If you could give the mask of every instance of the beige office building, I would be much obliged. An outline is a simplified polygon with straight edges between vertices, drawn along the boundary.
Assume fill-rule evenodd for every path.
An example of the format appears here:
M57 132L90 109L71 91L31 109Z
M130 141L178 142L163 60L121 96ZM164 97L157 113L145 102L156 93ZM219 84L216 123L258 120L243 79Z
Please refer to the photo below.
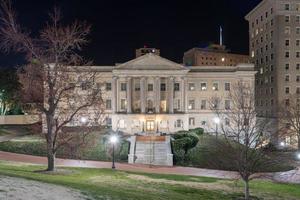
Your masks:
M235 66L240 63L248 63L250 62L249 57L248 55L243 55L230 53L226 48L224 45L213 44L205 48L193 48L184 53L183 61L184 65L189 66Z
M132 135L138 133L151 134L170 133L174 133L181 130L187 130L198 127L201 127L210 132L216 127L213 121L214 115L209 106L209 99L215 96L219 96L223 98L223 102L220 103L219 108L224 110L229 109L231 105L229 99L226 98L234 83L241 80L253 85L255 72L253 64L239 64L235 66L199 66L187 67L171 61L152 53L150 53L134 59L128 62L114 66L93 66L90 68L96 72L98 86L101 87L103 97L105 104L105 122L112 126L113 131L120 131L126 134ZM69 124L74 127L80 125L80 117ZM93 117L88 113L86 117Z
M289 105L289 97L291 94L300 93L300 0L263 0L260 4L251 11L246 17L249 23L249 31L250 43L249 45L251 61L255 63L255 67L258 72L256 76L256 104L260 116L273 118L276 119L278 108L281 104Z

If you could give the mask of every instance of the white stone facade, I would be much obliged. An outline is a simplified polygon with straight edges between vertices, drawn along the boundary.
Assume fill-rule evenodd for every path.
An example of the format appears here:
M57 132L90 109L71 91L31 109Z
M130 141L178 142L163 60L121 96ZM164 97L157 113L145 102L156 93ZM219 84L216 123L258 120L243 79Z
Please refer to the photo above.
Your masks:
M255 73L253 64L240 64L236 66L200 66L186 67L163 58L157 55L150 53L120 65L114 66L95 66L91 67L97 72L97 80L102 90L102 96L105 103L105 113L107 118L106 122L110 125L114 131L120 131L126 134L131 135L142 132L147 134L164 133L168 134L176 132L180 130L188 130L194 128L201 127L205 129L209 132L215 126L212 121L215 116L210 109L209 103L209 99L214 96L220 96L225 100L219 105L223 108L230 106L226 101L226 97L231 88L231 85L240 80L247 81L250 85L254 85L254 79Z

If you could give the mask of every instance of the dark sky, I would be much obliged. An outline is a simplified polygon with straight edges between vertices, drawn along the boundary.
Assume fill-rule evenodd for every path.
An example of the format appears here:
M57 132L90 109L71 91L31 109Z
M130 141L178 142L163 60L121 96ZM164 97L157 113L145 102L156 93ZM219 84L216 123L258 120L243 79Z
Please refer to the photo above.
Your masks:
M26 28L35 32L44 25L47 18L47 12L52 9L55 4L62 8L65 22L68 23L75 19L84 20L92 24L92 32L89 38L90 42L83 52L86 58L93 60L95 65L112 65L117 62L124 62L134 58L135 49L145 46L154 47L161 49L161 56L181 63L183 54L187 50L211 42L218 42L219 30L219 25L223 25L225 45L235 53L239 53L248 54L248 25L244 17L248 12L258 4L261 0L213 0L206 1L200 0L60 0L14 0L14 6L18 12L18 16L21 22ZM13 54L7 55L0 53L0 66L11 66L23 64L22 56Z

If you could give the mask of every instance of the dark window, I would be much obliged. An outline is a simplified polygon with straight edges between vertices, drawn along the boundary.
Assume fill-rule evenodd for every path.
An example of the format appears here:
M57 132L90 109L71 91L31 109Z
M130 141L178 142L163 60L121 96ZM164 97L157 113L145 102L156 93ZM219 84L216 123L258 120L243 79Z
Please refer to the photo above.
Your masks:
M127 84L125 83L121 83L121 91L126 91L127 89Z
M161 91L166 91L166 84L165 83L161 83L160 87Z
M174 83L174 91L180 91L180 84L178 83Z
M111 88L111 83L106 83L106 91L111 91L112 87Z
M148 84L148 91L153 91L153 84Z

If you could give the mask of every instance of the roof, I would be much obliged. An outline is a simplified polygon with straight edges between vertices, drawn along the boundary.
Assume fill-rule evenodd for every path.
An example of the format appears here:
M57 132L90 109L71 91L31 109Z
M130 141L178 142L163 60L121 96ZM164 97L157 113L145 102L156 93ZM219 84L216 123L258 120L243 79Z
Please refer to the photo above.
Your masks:
M147 53L149 54L146 54L137 58L127 62L116 66L114 70L187 70L189 69L184 66L169 60L161 57L157 55L152 53Z
M268 0L264 0L262 1L254 8L245 16L245 18L248 22L250 17L253 13L254 13L261 7L266 3L270 1Z

